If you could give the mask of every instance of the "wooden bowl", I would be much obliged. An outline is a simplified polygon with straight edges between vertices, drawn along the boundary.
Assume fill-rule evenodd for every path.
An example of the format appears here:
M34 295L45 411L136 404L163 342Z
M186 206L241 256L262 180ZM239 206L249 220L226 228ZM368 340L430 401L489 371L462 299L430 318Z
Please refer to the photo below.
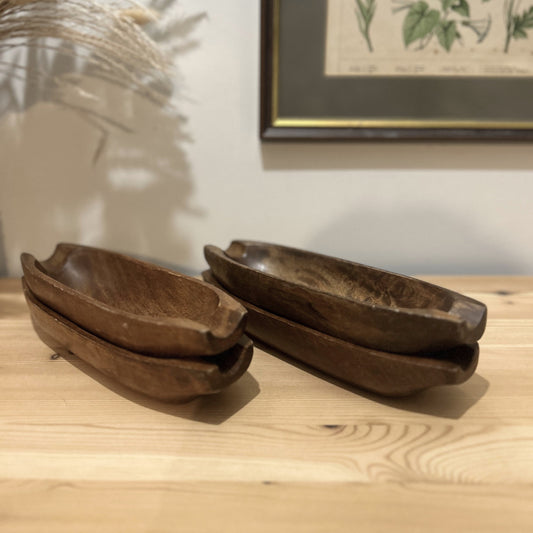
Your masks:
M185 402L202 395L213 394L227 387L245 373L250 363L253 351L253 344L246 336L242 336L232 348L220 354L206 358L161 358L142 355L114 345L84 330L42 303L32 294L23 278L24 292L35 331L44 343L58 353L72 353L90 365L126 387L156 399L169 402Z
M175 357L182 356L201 356L217 354L228 349L236 343L244 331L246 310L227 294L197 279L120 254L100 249L72 244L59 244L50 258L40 262L26 252L20 256L25 279L30 289L40 301L83 328L108 341L131 350L151 355Z
M478 301L423 281L340 259L277 245L246 241L234 241L226 251L209 245L204 248L205 256L215 277L228 292L263 309L334 337L367 347L395 353L424 353L440 351L460 345L475 343L483 334L486 323L486 306Z
M325 334L271 313L241 299L240 301L248 309L247 333L254 338L282 353L287 355L346 383L385 396L406 396L434 386L459 384L467 380L474 372L477 366L479 349L477 344L460 346L440 353L426 356L388 353L359 346ZM207 271L203 273L205 280L211 283L217 283L211 272Z

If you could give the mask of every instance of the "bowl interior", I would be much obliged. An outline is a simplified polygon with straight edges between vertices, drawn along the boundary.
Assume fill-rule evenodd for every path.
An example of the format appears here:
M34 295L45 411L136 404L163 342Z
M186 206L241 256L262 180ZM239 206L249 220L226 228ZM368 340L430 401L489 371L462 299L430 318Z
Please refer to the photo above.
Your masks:
M447 311L451 308L454 298L449 292L418 280L333 258L295 249L274 246L233 243L225 253L236 262L274 277L318 291L336 295L366 304L389 307L418 309L431 308Z
M75 248L66 254L56 255L46 261L36 263L37 268L52 278L82 294L117 309L139 315L153 317L184 317L210 326L215 319L214 314L219 304L219 297L211 288L190 278L172 274L120 255L93 249Z

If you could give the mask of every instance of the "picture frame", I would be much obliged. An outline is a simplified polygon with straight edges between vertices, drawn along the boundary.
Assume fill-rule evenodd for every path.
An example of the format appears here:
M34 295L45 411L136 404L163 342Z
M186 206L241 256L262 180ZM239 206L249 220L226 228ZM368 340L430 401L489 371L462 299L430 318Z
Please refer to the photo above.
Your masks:
M528 141L533 139L533 29L531 37L531 56L525 56L525 74L508 76L486 66L487 74L466 75L429 75L425 74L393 75L326 75L328 7L332 1L351 1L355 7L357 0L261 0L261 63L260 136L263 141L306 140L471 140L475 141L494 140ZM464 48L453 42L455 47L474 68L478 65L474 56L470 59ZM408 6L427 3L404 0L389 0L389 2L401 1ZM440 38L433 40L433 46L444 48ZM404 55L411 51L411 46L401 48ZM406 17L405 12L398 15L391 12L390 17ZM398 65L390 62L389 69L399 69ZM447 55L443 49L441 56L446 61ZM425 62L431 66L433 57ZM391 19L401 29L399 22ZM521 39L529 46L527 39Z

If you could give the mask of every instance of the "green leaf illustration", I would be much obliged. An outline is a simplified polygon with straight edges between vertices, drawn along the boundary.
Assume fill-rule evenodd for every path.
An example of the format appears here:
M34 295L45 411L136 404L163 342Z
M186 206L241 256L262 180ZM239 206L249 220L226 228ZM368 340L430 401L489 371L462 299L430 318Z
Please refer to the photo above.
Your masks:
M459 36L456 25L456 21L440 21L435 29L435 33L441 46L447 50L449 52L454 42Z
M438 22L440 16L438 10L430 9L428 4L423 1L419 1L411 6L403 24L403 35L405 46L407 46L416 40L424 38L431 34Z
M376 10L376 0L355 0L356 4L355 11L358 21L359 29L367 44L369 51L372 52L373 48L370 37L370 26Z
M418 41L418 50L425 48L431 41L436 36L439 46L449 52L456 41L461 41L462 37L458 30L460 26L468 28L477 35L477 44L483 43L490 30L492 21L489 13L485 18L477 19L471 18L470 0L440 0L440 8L431 9L429 3L423 0L416 1L410 0L392 0L400 6L393 9L393 14L402 11L407 11L403 24L403 39L406 47L413 42ZM515 0L504 0L510 4L507 10L508 14L508 39L513 38L513 31L516 31L514 39L528 37L524 29L529 23L533 24L533 7L527 12L531 11L531 20L523 14L518 16L514 7ZM485 3L492 0L481 0Z
M521 33L521 34L525 34L525 30L533 28L533 6L528 10L523 12L522 15L516 15L513 17L514 21L514 32L513 37L517 31ZM527 33L525 36L527 37Z
M470 7L467 1L468 0L459 0L458 2L452 5L452 10L465 17L470 17Z
M508 54L511 39L527 39L528 35L527 30L533 29L533 6L525 10L520 14L517 13L519 2L515 4L515 0L509 0L506 4L506 11L507 19L506 28L507 32L504 52Z

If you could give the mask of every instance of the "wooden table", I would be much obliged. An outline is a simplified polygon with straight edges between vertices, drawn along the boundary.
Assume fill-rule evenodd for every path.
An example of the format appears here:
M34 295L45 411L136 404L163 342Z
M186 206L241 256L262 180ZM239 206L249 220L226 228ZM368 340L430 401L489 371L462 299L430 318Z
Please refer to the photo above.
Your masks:
M218 532L334 532L338 531L451 532L533 532L533 277L432 277L426 279L484 301L489 307L489 323L481 344L480 363L476 374L462 386L436 388L412 398L389 400L338 385L257 349L251 367L242 379L223 393L181 405L164 405L115 385L79 361L58 358L34 335L18 280L0 280L0 531L5 532Z

